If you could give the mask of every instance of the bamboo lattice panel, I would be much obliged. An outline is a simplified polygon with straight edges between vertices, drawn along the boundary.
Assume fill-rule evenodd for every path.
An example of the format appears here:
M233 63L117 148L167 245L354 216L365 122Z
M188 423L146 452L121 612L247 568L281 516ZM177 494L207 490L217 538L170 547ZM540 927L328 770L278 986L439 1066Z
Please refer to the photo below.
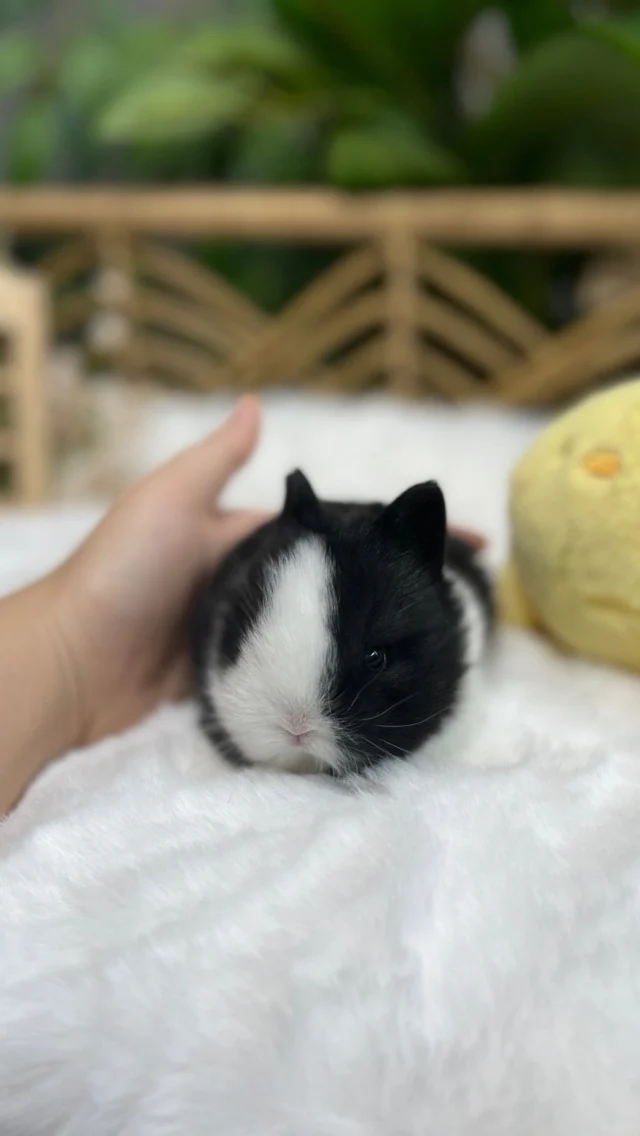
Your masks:
M634 288L604 308L585 315L560 332L551 333L488 280L472 270L450 250L458 247L576 249L640 248L640 193L587 193L556 191L452 191L352 196L323 191L44 189L18 192L0 189L0 227L4 232L58 241L39 266L51 290L54 336L84 341L118 372L135 380L158 379L192 389L256 389L287 384L356 392L373 386L408 395L434 394L452 400L490 398L513 404L542 404L564 399L640 362L640 288ZM46 418L41 380L45 333L42 292L22 277L24 304L5 304L2 334L11 343L1 381L6 417L0 433L0 458L19 497L36 500L46 486ZM203 239L235 242L258 241L341 246L347 251L275 315L260 310L220 276L200 266L183 242Z
M71 238L43 260L41 267L54 295L54 325L57 335L86 334L88 328L109 363L128 376L163 381L194 389L257 389L288 384L355 392L374 386L409 395L435 394L447 399L491 398L514 404L551 402L590 386L608 374L640 361L640 288L605 309L583 317L559 333L552 334L486 278L397 225L379 239L359 244L316 278L275 316L265 314L224 280L169 243L123 233Z

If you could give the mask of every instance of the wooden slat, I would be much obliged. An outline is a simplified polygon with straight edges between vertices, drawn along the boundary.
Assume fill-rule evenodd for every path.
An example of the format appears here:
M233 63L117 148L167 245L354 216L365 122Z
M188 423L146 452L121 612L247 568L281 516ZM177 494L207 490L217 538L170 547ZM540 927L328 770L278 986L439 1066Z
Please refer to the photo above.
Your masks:
M0 190L0 228L16 231L48 233L98 229L108 225L136 232L195 236L212 235L227 239L300 241L340 243L375 238L396 221L421 236L441 245L558 248L628 247L640 243L640 193L633 191L589 191L554 189L453 189L403 193L352 195L324 190L186 189L163 188L150 191L133 189L40 187L36 189Z
M137 331L127 353L126 366L134 368L137 373L154 374L166 377L188 389L208 391L225 386L224 374L212 359L199 350L190 346L172 341L163 336Z
M545 401L559 401L570 397L601 380L631 366L637 366L640 359L640 329L629 330L612 337L583 344L575 353L559 352L553 360L549 360L545 368L537 367L533 373L535 384L524 382L519 386L514 382L503 397L506 402L513 405L537 405ZM531 378L531 370L522 373L525 379Z
M191 298L208 310L219 311L221 316L232 323L238 336L246 338L259 332L267 321L267 317L247 299L219 276L172 249L147 242L139 242L136 246L136 258L139 269L169 287Z
M286 323L290 328L294 325L310 327L324 320L344 304L352 294L362 288L383 271L383 262L378 249L366 244L345 255L309 283L288 305L276 321L279 325Z
M267 375L271 369L273 374L292 375L305 364L301 361L308 357L307 338L315 328L330 319L348 302L351 295L383 270L379 251L371 246L363 246L344 256L303 289L281 313L271 319L259 336L247 346L238 359L238 367L247 375Z
M131 309L132 317L136 320L177 334L211 350L223 360L238 349L237 339L229 332L228 325L221 319L215 320L195 307L181 302L172 295L155 291L150 288L137 287Z
M555 399L564 394L588 387L601 374L600 353L611 351L609 345L640 325L640 287L633 289L620 299L583 317L564 330L548 338L524 363L505 370L496 380L495 391L500 398L515 404L533 404Z
M341 311L329 317L324 323L305 334L303 328L298 330L295 354L288 344L286 361L279 359L276 351L266 358L259 339L250 352L239 360L239 367L249 387L255 384L262 386L276 381L289 382L300 374L316 367L321 367L327 355L339 350L341 346L384 321L385 305L382 290L377 290L357 297Z
M355 391L363 389L383 372L385 343L382 335L378 334L351 351L345 359L331 367L332 379L331 389L350 391Z
M484 322L515 347L525 353L537 346L548 334L547 329L519 306L489 279L471 270L468 266L430 246L423 247L419 251L419 267L426 280L453 298L459 304L465 305Z
M44 274L51 285L60 286L80 273L88 269L94 261L94 254L91 243L86 237L82 236L52 250L43 256L38 265L38 270Z
M420 302L418 267L418 245L412 230L394 227L386 235L382 244L386 265L385 292L385 320L386 326L385 349L385 370L389 377L389 388L395 393L408 395L417 393L419 386L419 372L420 350L418 324L418 310Z
M448 401L458 401L484 399L490 395L490 387L471 375L462 365L452 360L440 351L433 343L423 351L420 370L420 377L423 393L434 393Z
M455 355L468 360L473 367L490 375L498 374L512 365L519 357L516 352L469 317L464 311L431 296L422 296L417 305L417 318L420 327L437 341L447 346Z

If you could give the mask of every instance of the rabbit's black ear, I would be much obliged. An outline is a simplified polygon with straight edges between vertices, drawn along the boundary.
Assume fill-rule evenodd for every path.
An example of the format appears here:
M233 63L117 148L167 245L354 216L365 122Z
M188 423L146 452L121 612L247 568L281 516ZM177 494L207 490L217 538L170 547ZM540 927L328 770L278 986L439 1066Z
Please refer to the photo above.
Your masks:
M410 487L385 508L377 523L385 538L391 540L399 547L419 557L435 578L439 578L443 572L446 538L446 510L444 496L438 484L433 480Z
M295 470L286 477L286 489L283 516L293 519L303 526L313 527L317 522L321 513L320 503L310 483L301 470Z

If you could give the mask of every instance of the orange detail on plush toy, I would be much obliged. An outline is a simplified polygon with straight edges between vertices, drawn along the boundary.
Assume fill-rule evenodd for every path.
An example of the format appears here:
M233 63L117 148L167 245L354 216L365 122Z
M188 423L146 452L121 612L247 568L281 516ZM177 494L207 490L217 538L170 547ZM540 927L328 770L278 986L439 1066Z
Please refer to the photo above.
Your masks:
M590 474L596 477L605 478L612 478L618 473L621 467L621 459L614 451L604 450L598 450L592 452L583 459L583 467Z

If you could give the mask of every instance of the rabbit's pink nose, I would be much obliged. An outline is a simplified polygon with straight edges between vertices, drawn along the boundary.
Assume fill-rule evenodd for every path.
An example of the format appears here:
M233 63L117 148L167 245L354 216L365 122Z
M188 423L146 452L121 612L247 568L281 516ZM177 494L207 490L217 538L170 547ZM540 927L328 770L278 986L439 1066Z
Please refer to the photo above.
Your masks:
M290 736L294 745L298 746L302 745L309 732L309 725L306 715L298 714L289 717L285 727L286 731Z

